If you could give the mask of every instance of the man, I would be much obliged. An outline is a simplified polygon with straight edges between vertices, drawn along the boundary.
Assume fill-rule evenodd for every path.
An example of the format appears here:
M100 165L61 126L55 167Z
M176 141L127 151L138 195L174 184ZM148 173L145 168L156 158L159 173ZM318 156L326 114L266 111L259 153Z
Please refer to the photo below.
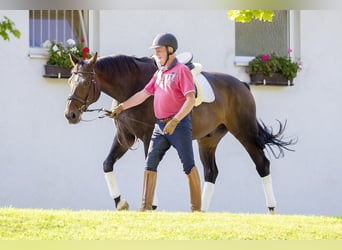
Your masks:
M192 127L190 113L195 103L195 88L190 70L184 65L178 62L175 53L178 47L177 39L173 34L167 33L163 33L157 35L153 41L151 48L155 49L155 57L160 67L145 88L117 106L112 112L111 117L115 118L124 110L140 104L153 94L154 96L154 111L157 121L151 139L150 146L147 157L144 175L141 211L152 210L152 204L156 183L158 165L162 159L167 150L172 146L176 149L183 166L183 170L187 174L190 192L191 208L192 211L200 211L201 205L201 191L199 174L195 165L192 144Z

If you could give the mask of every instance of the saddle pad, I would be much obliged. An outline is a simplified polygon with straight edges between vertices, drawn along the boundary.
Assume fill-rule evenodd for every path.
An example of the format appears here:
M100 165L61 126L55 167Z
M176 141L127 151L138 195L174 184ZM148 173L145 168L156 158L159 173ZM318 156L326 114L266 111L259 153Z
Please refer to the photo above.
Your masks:
M185 64L191 63L191 62L193 58L193 57L192 53L188 52L184 52L182 53L177 55L176 57L179 62Z
M215 101L215 95L211 86L207 79L204 77L202 73L194 75L193 76L197 91L197 95L195 105L196 106L200 105L203 102L209 103Z

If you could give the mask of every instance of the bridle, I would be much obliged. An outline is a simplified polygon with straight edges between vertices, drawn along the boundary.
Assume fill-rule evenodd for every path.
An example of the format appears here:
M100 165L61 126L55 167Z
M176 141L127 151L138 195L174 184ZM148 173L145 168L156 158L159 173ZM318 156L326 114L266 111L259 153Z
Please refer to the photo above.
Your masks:
M77 95L75 90L72 96L71 94L68 98L69 101L73 100L78 102L82 104L82 106L78 109L81 113L86 112L92 112L96 111L105 113L98 115L95 119L89 120L83 120L82 118L82 121L91 121L109 116L112 112L103 108L93 109L88 109L88 107L92 102L93 104L92 100L89 100L90 92L92 86L94 89L94 94L96 97L96 91L100 92L101 91L97 89L97 85L96 81L94 77L95 73L93 69L93 71L83 71L85 72L79 71L75 71L71 73L74 74L86 74L90 75L90 82L84 83L82 84L87 85L88 85L88 91L86 96L84 99Z
M75 71L71 73L76 75L81 74L89 74L90 76L90 83L87 83L88 87L88 91L86 96L84 99L80 97L76 94L76 92L69 96L68 99L69 101L74 100L79 102L83 105L78 109L82 112L87 112L88 108L89 105L91 104L89 100L89 94L91 90L90 88L92 87L96 88L96 82L94 77L95 73L94 71L83 71L85 72L79 71Z

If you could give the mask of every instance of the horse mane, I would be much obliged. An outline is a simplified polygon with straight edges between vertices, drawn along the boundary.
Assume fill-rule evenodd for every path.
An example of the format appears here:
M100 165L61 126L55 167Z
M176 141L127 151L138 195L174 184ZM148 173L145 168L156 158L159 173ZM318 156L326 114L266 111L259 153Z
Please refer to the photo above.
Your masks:
M133 74L138 72L139 70L138 64L141 62L142 63L153 63L153 59L146 57L138 58L133 56L121 55L111 55L107 56L101 57L96 61L95 68L96 69L102 72L106 71L107 75L110 76L113 74L125 74L128 72Z

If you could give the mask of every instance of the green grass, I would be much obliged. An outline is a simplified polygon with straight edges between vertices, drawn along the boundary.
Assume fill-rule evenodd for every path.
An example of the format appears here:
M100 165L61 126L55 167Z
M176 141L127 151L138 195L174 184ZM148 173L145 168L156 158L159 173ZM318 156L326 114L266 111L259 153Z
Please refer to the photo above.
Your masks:
M0 240L8 239L13 240L115 240L230 240L302 240L325 239L331 240L342 239L342 217L282 215L239 214L223 213L197 213L165 212L145 212L127 211L123 212L111 211L86 211L25 209L7 208L0 208Z

